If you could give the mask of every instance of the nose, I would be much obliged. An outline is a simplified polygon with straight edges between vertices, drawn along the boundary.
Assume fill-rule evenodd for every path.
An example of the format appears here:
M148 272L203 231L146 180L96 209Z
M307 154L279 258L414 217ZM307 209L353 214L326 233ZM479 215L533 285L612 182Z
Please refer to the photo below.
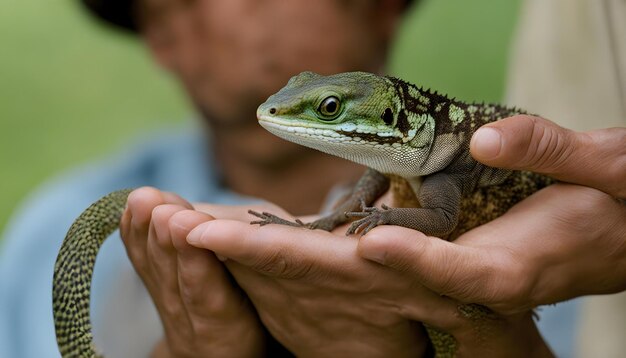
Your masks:
M279 112L276 106L270 103L265 102L258 107L257 112L257 118L259 118L262 116L275 115Z

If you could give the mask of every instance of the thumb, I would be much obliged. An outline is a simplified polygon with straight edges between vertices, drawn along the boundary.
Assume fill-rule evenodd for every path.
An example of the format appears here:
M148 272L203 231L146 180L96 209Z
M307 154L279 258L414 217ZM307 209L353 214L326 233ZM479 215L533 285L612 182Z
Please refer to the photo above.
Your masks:
M585 132L576 132L562 127L546 119L527 115L519 115L488 124L478 129L472 138L470 145L472 156L483 164L495 167L520 170L526 170L549 175L562 181L594 187L616 197L626 198L626 128L614 128Z
M434 237L428 237L419 232L398 226L380 226L360 238L358 245L358 252L361 257L374 261L401 272L405 273L437 293L465 302L474 302L478 299L482 299L481 290L483 283L492 281L494 271L491 259L475 248L463 246Z

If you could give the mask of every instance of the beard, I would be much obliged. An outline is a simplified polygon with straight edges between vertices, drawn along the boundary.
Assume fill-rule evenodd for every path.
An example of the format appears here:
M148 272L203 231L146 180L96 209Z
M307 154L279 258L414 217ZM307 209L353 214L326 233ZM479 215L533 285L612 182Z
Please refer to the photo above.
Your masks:
M219 132L230 132L248 129L253 126L258 126L256 115L256 109L263 102L255 98L251 98L239 102L234 110L225 111L210 105L210 103L202 102L198 100L194 100L194 105L202 120L212 131Z

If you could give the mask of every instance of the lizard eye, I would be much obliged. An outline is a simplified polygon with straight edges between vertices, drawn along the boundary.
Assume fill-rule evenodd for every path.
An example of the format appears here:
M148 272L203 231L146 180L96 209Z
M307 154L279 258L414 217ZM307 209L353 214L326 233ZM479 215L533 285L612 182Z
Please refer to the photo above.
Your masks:
M391 108L386 108L382 115L381 114L381 119L383 119L384 123L388 125L392 125L394 120L394 116L392 111Z
M340 102L338 98L333 96L331 96L324 99L320 105L318 111L323 117L327 118L331 118L335 116L339 113L340 106Z

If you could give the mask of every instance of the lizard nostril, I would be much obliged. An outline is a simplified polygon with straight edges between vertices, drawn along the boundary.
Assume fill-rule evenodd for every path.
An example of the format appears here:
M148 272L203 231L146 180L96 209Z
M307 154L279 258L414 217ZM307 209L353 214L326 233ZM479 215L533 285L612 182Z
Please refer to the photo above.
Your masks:
M277 111L276 108L270 108L269 113L273 115L276 114Z

